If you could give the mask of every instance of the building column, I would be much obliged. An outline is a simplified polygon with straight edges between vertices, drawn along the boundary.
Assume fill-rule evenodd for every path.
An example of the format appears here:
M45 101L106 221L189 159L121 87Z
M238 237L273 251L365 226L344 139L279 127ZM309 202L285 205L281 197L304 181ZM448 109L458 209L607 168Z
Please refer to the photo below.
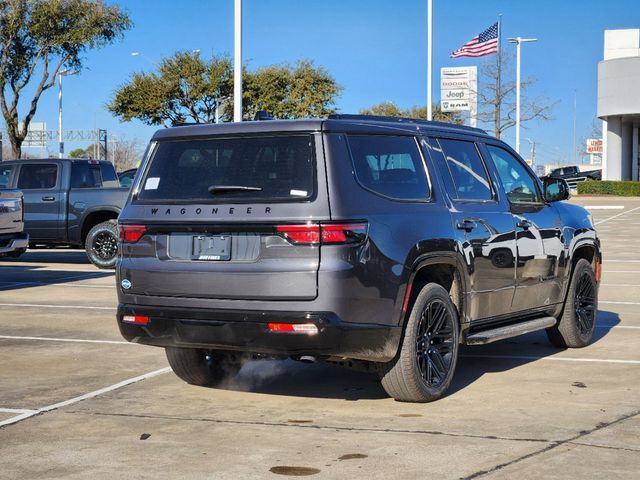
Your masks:
M632 148L633 126L632 122L628 122L621 121L621 140L622 144L621 167L621 180L629 181L632 177Z
M639 161L640 163L639 149L640 145L639 144L639 126L636 124L633 125L632 144L632 174L631 179L634 181L640 181L639 172Z
M606 134L606 152L605 156L606 160L603 179L607 180L622 180L622 171L621 167L622 161L622 123L620 117L607 117Z

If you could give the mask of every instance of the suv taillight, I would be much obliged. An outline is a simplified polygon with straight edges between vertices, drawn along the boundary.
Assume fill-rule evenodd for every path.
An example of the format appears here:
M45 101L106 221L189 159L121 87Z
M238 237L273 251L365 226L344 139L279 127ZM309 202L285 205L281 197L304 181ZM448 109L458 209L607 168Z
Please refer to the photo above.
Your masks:
M361 222L355 223L347 223L333 224L333 223L294 225L280 225L276 227L276 231L293 244L307 245L328 244L353 244L362 243L366 237L368 229L367 223Z
M120 240L124 243L134 243L138 241L146 232L146 227L142 225L119 225L119 236Z

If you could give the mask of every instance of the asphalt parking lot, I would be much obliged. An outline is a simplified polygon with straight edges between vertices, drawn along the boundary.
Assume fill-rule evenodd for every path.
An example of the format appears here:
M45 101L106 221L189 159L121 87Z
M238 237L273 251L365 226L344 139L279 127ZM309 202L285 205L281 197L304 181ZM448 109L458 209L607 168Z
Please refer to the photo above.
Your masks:
M170 372L162 350L123 342L114 320L116 297L112 272L94 269L81 251L61 249L31 251L17 261L0 262L0 478L280 478L284 475L312 475L316 478L607 478L640 478L640 258L635 253L640 235L640 199L592 197L571 200L592 207L592 212L603 242L604 261L597 334L593 344L581 350L561 351L550 346L542 332L482 347L464 347L451 394L433 404L402 404L388 398L373 375L321 364L308 365L286 361L251 362L220 388L208 389L186 385Z

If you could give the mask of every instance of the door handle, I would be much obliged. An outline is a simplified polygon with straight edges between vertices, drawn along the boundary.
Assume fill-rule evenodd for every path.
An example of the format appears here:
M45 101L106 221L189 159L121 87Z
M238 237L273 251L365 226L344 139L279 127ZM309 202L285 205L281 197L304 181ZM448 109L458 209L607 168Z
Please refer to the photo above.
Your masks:
M532 224L529 220L523 219L522 219L517 222L517 227L527 230L532 226Z
M44 196L43 195L42 200L46 202L50 202L55 201L55 197L53 196Z
M477 225L475 221L467 219L457 223L457 228L463 230L467 232L469 232L476 228Z

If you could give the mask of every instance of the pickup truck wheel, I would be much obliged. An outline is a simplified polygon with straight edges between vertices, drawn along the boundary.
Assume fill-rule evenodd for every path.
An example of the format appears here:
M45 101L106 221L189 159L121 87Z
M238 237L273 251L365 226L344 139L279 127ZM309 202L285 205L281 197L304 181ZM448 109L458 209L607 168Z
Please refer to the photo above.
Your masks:
M595 330L597 313L598 297L597 284L592 266L586 259L580 259L575 266L563 311L557 325L546 330L548 338L554 346L562 348L579 348L588 345L591 341Z
M382 366L380 374L382 386L390 396L399 401L416 402L429 402L440 398L448 388L453 377L457 361L459 342L459 327L456 309L448 293L442 286L435 284L428 284L421 289L416 299L407 323L400 351L394 360Z
M93 227L89 232L86 238L85 245L86 254L91 262L100 269L110 269L115 267L117 257L118 241L118 237L117 224L115 220L110 220L101 223Z
M181 379L190 384L200 386L212 386L217 384L226 377L235 375L240 370L241 364L233 354L222 353L203 349L167 347L165 349L168 361L174 373Z
M20 248L8 253L5 253L4 256L6 256L8 258L17 258L19 257L27 251L27 249L25 248Z

